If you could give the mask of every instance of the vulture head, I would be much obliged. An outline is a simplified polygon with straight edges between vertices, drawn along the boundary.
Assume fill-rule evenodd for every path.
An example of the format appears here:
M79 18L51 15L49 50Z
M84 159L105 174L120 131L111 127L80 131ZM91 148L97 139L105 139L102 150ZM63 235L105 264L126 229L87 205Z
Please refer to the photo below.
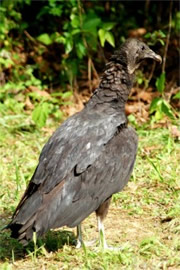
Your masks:
M116 53L112 56L112 60L115 60L121 62L122 64L127 66L127 69L129 74L133 74L135 70L139 67L140 63L145 59L149 58L161 63L163 61L162 60L161 56L157 54L153 51L143 42L137 39L133 38L129 38L120 48L119 50L115 52Z

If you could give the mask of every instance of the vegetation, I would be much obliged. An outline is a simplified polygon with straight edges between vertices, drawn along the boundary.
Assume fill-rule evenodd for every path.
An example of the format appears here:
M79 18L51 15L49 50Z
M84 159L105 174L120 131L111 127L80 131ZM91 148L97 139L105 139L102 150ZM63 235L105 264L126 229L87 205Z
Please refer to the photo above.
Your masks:
M16 0L2 1L0 8L0 62L1 66L0 89L0 98L1 102L0 111L3 115L9 113L24 112L30 114L33 121L38 127L44 126L50 115L56 120L61 120L63 116L63 106L68 105L74 92L86 90L88 97L98 84L98 78L97 71L102 71L105 60L119 44L129 36L135 36L143 39L164 57L162 70L154 65L152 69L147 65L143 66L144 72L137 73L137 83L138 91L149 88L156 97L150 109L146 108L149 114L155 114L155 120L161 119L164 114L173 117L173 108L177 106L179 96L177 92L178 70L178 35L180 28L180 16L177 3L172 1L163 3L136 2L130 1L126 2L116 1L111 3L102 1L95 2L75 0L65 1L50 0L46 1ZM146 102L152 103L152 98ZM170 72L174 71L173 77Z
M150 62L145 63L136 75L136 82L126 108L129 120L136 128L139 135L139 149L135 169L128 185L121 193L114 195L112 205L105 223L108 244L121 248L116 251L104 251L95 247L85 247L81 250L75 250L75 231L65 228L49 232L39 242L35 237L25 250L16 240L11 239L8 231L0 231L0 269L99 269L178 269L180 265L180 200L179 164L180 159L178 111L180 106L178 58L178 36L180 29L180 14L177 1L138 1L83 1L79 0L61 1L3 0L0 6L0 150L1 161L0 174L0 228L7 224L25 189L37 164L39 154L45 142L62 120L82 107L98 84L100 74L106 61L113 51L128 37L136 37L144 40L158 53L164 58L161 68ZM95 216L91 215L83 224L85 240L91 240L97 236Z

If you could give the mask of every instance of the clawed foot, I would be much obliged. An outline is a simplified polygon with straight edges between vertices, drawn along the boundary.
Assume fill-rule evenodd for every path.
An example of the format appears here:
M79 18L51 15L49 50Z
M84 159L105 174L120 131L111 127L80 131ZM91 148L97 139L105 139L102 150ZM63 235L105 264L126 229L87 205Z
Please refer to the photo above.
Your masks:
M91 247L97 244L98 240L96 239L95 239L91 241L83 241L83 242L78 239L77 238L76 248L78 249L82 247L84 243L85 248L86 247Z
M95 240L89 241L81 242L77 240L76 249L82 248L84 244L85 247L93 247L93 250L97 251L101 250L106 251L112 251L117 252L121 250L121 248L120 247L116 247L108 246L106 243L104 246L100 245L98 245L98 242L96 238Z
M78 249L82 247L82 242L78 240L77 239L76 248L77 249Z
M109 251L107 250L112 251L116 251L116 252L121 250L121 248L120 247L116 247L108 246L107 245L101 249L104 249L102 250Z

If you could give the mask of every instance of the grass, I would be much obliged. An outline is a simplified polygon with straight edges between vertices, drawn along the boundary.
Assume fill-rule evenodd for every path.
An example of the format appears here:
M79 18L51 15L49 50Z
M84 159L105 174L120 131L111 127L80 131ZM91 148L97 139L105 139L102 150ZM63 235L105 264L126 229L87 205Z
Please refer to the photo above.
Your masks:
M75 230L67 228L48 232L38 243L34 236L34 243L30 243L25 250L16 240L10 238L9 230L0 232L0 269L6 270L17 269L46 269L50 270L61 269L83 270L88 269L96 270L141 269L180 269L180 167L180 143L172 137L169 129L165 127L150 128L146 126L136 128L139 135L139 149L135 169L127 187L121 192L114 195L108 216L105 222L107 241L109 245L120 247L120 251L103 251L99 249L83 247L79 250L74 249L75 235ZM38 157L42 147L57 126L57 123L49 122L47 127L41 130L36 129L26 115L4 117L0 124L0 155L1 159L0 176L0 228L8 223L13 212L38 162ZM85 240L91 240L97 236L97 229L95 215L93 214L83 222L83 232Z

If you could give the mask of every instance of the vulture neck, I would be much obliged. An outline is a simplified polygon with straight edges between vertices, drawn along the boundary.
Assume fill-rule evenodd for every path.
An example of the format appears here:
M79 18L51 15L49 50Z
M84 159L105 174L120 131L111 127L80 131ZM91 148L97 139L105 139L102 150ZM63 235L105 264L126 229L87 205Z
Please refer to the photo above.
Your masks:
M107 65L98 88L94 91L93 95L87 104L87 106L91 109L100 109L100 106L104 108L104 111L114 111L122 113L125 113L125 104L128 98L133 82L133 78L134 76L129 74L127 69L127 65L126 64L113 61L112 61L107 64Z

